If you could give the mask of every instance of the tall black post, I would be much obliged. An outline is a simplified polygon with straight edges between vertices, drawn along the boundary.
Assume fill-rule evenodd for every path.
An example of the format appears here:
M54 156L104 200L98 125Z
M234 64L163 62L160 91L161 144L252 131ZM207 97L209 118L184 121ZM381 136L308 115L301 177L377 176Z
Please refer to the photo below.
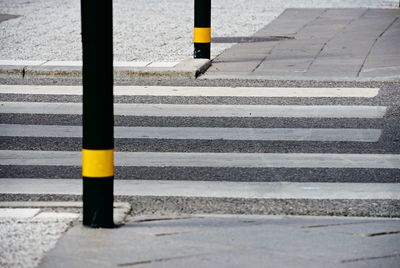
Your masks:
M194 0L194 35L193 39L194 45L194 58L201 58L210 59L211 35L211 0Z
M82 37L83 51L83 137L82 164L83 190L83 222L84 226L110 228L114 227L113 218L113 190L114 168L113 111L113 55L112 20L112 0L81 0Z

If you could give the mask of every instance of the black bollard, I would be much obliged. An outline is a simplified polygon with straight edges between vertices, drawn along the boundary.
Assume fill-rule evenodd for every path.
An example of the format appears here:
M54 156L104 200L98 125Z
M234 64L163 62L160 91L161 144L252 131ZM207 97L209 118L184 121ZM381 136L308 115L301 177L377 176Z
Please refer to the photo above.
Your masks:
M194 58L201 58L210 59L211 35L211 0L194 0L194 36L193 40L194 44Z
M113 187L114 173L113 102L113 47L112 24L112 0L81 0L82 39L83 51L83 139L82 162L83 192L83 225L98 228L114 228L113 215Z

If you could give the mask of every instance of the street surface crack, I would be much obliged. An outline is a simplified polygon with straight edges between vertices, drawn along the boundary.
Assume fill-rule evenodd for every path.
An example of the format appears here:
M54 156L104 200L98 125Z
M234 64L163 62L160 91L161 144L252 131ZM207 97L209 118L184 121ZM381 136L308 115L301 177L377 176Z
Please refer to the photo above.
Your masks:
M374 223L377 221L365 221L361 222L357 222L343 223L331 224L315 225L302 226L301 228L321 228L335 226L352 225L361 224L370 223Z
M170 233L163 233L155 234L155 236L160 237L164 236L168 236L182 234L182 232L172 232Z
M378 259L391 258L396 257L400 257L400 253L397 253L396 251L396 253L388 255L378 256L369 257L359 258L343 260L342 259L341 263L347 263L363 261L373 260Z
M167 217L169 218L165 217L167 218L155 218L139 219L134 221L135 223L148 222L161 221L178 220L186 219L190 219L193 217Z
M118 267L128 267L135 266L139 265L146 264L156 263L182 259L188 258L195 257L203 255L207 255L205 254L200 254L198 255L193 255L181 256L166 258L162 258L150 260L141 261L126 263L117 264Z
M385 232L380 232L367 234L366 236L369 237L382 236L387 235L400 234L400 231L387 231Z

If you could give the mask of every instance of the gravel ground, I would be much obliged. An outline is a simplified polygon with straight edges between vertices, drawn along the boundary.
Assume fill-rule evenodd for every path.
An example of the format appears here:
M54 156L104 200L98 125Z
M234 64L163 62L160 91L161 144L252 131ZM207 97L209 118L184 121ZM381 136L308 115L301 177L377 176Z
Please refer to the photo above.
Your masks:
M26 219L8 218L0 218L0 267L6 268L11 267L15 268L20 267L28 268L37 266L46 252L53 248L58 240L65 231L70 227L71 221L67 219L63 220L50 220L52 219L41 220L30 218Z
M191 56L192 52L193 0L114 0L114 47L115 59L119 61L178 61ZM0 14L21 15L17 18L5 21L0 23L0 59L27 60L80 60L81 56L80 31L80 1L74 0L38 0L34 1L20 0L1 0L0 5ZM265 0L214 0L212 4L212 24L213 36L249 36L267 24L279 15L285 8L294 7L358 7L389 8L398 7L399 1L395 0ZM213 44L212 56L217 55L230 46L229 44Z

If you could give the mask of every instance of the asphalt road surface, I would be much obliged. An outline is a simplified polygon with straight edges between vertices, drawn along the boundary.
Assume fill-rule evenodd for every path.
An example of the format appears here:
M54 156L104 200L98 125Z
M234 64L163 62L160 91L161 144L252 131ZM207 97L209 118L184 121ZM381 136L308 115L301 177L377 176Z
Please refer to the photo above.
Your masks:
M162 180L282 182L331 182L398 183L400 179L400 163L399 108L400 88L394 84L365 88L265 88L159 87L115 87L115 118L116 180ZM0 90L1 105L0 110L0 158L0 177L5 178L45 178L50 180L56 178L81 179L80 157L81 143L81 104L80 87L46 86L11 86L1 85Z

